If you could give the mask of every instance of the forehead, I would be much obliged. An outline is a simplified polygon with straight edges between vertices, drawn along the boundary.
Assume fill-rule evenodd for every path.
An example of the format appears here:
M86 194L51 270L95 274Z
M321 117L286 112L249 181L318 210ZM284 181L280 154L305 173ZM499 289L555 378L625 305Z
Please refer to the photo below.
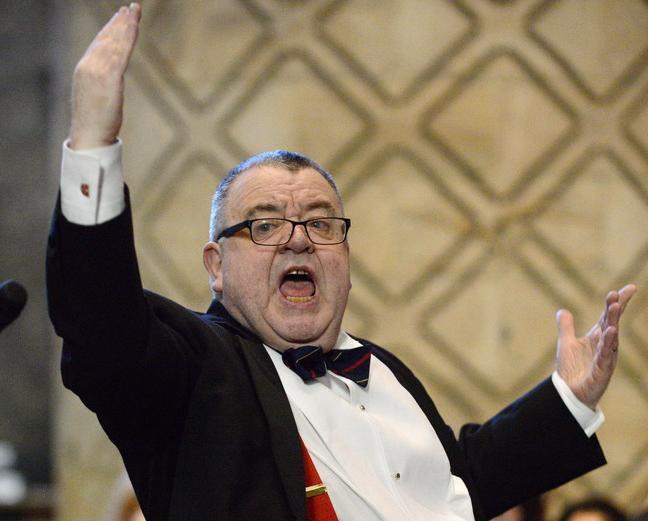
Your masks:
M342 210L340 202L336 193L324 177L318 172L310 167L294 171L274 165L261 165L250 169L239 175L233 182L228 192L226 206L227 213L233 217L249 218L253 216L255 209L265 209L273 207L280 211L298 212L307 210L311 208L332 208L337 215Z

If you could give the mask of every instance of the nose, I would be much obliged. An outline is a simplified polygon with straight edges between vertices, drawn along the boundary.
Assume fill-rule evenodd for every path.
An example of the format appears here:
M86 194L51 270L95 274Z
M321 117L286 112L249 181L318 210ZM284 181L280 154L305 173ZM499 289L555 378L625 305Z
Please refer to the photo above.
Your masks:
M312 253L316 247L310 239L306 231L305 225L299 224L294 226L293 232L288 242L280 246L279 245L280 251L290 250L296 253L301 253L303 252Z

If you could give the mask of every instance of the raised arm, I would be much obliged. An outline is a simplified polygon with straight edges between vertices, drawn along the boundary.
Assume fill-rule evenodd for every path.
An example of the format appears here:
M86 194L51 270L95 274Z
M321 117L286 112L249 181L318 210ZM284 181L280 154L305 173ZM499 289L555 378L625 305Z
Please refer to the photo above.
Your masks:
M70 148L77 150L96 148L112 144L117 138L122 122L124 94L124 75L137 39L141 9L140 4L132 3L128 7L122 6L96 36L75 68L73 79L70 139Z
M164 440L180 423L177 418L182 417L193 380L192 352L182 330L184 323L197 320L179 306L143 291L136 255L129 208L99 222L80 222L66 217L63 209L66 195L62 181L60 203L54 214L47 250L47 280L49 313L57 334L64 339L61 367L64 385L81 397L87 406L98 413L105 429L113 440L128 439L136 431L143 441ZM91 198L98 190L91 189L82 195L75 187L89 179L96 180L99 169L93 155L107 149L97 149L115 141L121 125L122 116L124 76L136 39L141 10L137 3L120 9L97 35L75 69L72 102L71 146L79 150L74 156L86 159L65 171L65 151L63 172L71 175L68 185L69 199L74 205L73 194L96 204ZM125 197L120 174L117 192ZM104 178L102 197L106 198L106 182Z
M635 285L628 285L617 291L608 293L605 304L605 308L600 317L587 334L581 337L576 337L573 314L566 310L561 310L557 313L558 335L556 368L559 374L579 400L594 410L607 387L615 368L618 355L619 331L620 318L628 303L636 291Z

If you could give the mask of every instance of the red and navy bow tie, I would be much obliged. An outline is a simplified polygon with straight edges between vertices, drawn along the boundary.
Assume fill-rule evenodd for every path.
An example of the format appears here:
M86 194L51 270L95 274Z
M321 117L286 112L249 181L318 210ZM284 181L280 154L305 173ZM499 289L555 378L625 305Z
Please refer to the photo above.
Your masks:
M368 382L371 352L370 348L366 346L345 350L334 350L324 353L319 346L303 346L298 348L291 348L283 352L282 356L283 362L306 382L325 375L327 369L339 375L350 379L365 388Z

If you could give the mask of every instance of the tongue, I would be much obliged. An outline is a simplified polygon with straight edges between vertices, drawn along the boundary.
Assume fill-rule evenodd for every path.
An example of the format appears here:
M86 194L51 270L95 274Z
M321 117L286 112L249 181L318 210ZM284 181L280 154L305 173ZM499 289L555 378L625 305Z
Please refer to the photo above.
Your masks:
M297 281L285 280L281 285L280 290L283 296L288 297L306 297L314 295L315 291L315 287L312 281Z

